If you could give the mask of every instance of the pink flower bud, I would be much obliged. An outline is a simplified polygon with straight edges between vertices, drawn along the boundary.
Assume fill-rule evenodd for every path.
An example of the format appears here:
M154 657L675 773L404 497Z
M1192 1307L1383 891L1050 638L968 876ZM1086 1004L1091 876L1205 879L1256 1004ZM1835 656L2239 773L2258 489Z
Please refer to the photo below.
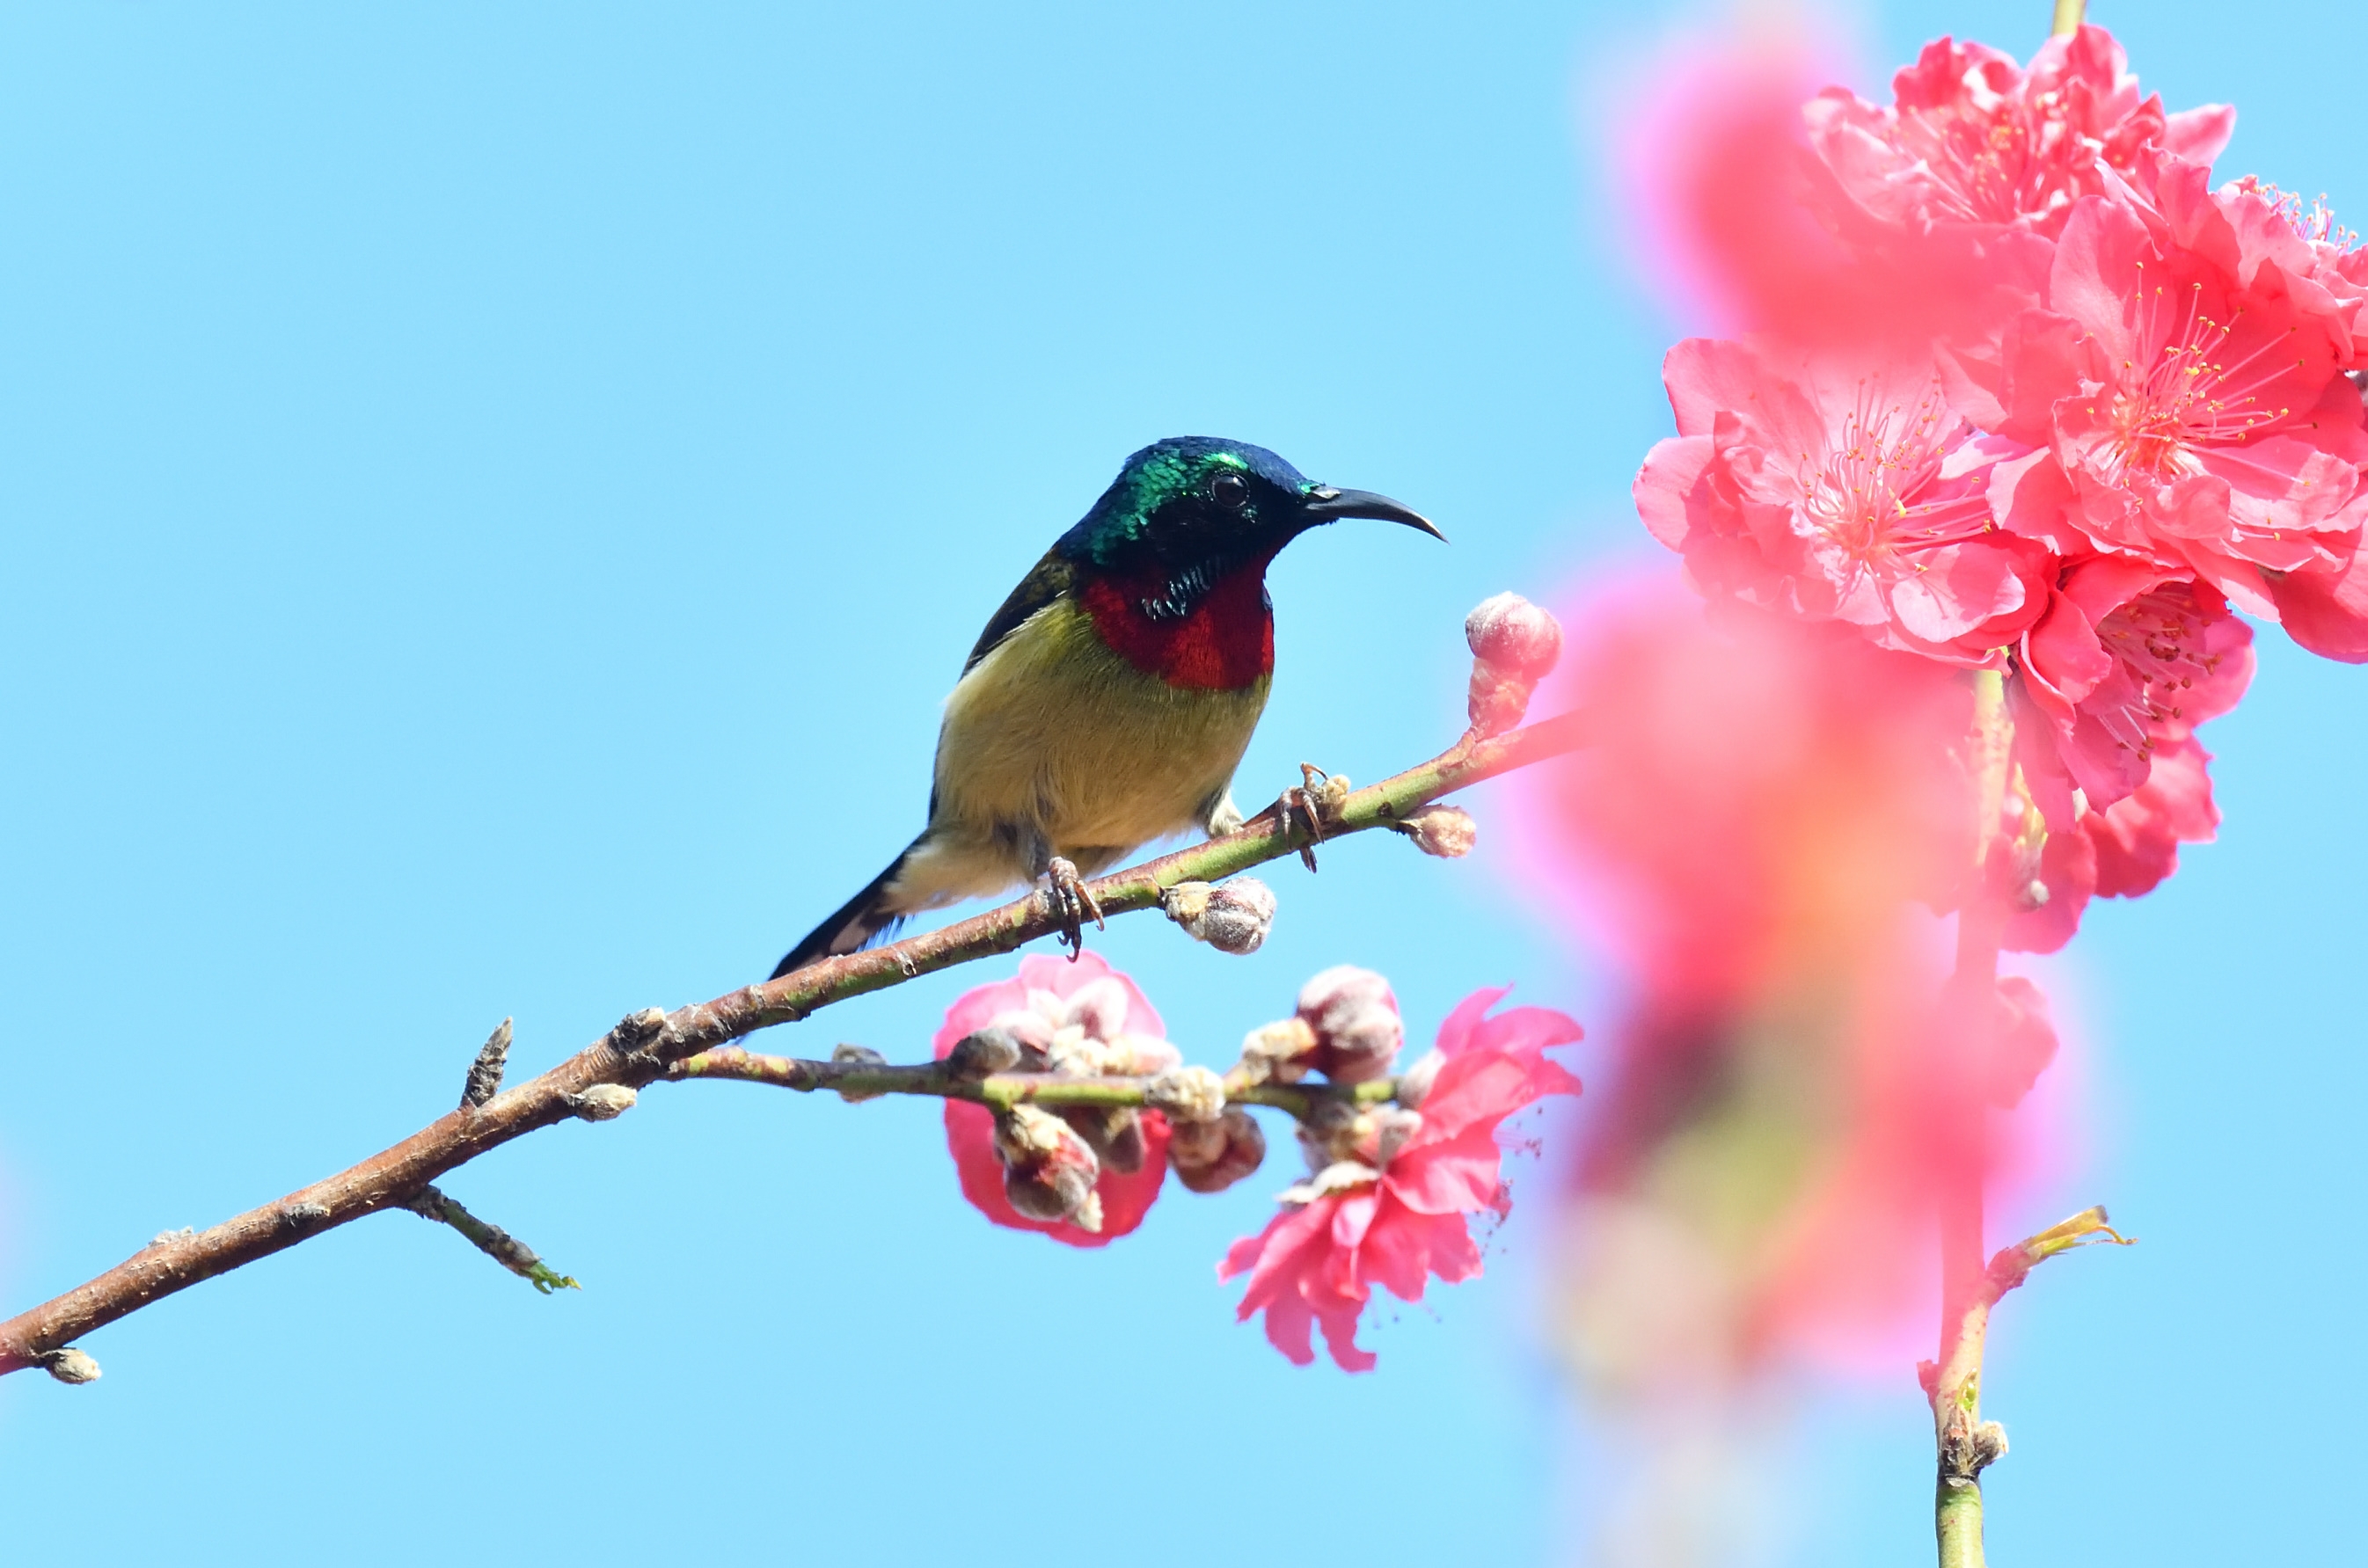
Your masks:
M1099 1162L1082 1138L1063 1120L1032 1106L1020 1105L996 1116L994 1146L1004 1165L1005 1195L1014 1210L1025 1217L1049 1222L1075 1217L1083 1224L1083 1213L1099 1174Z
M1469 813L1452 805L1434 803L1406 816L1396 824L1397 830L1410 838L1424 854L1440 858L1461 858L1468 854L1476 841L1476 824Z
M1516 594L1506 591L1485 601L1469 614L1465 625L1468 643L1474 658L1509 675L1525 676L1531 684L1552 671L1559 658L1564 633L1554 616Z
M1276 896L1263 881L1251 877L1239 877L1219 885L1188 881L1169 889L1164 903L1165 913L1191 937L1228 954L1246 955L1259 949L1270 929L1276 911Z
M1470 727L1483 737L1492 736L1518 727L1525 715L1534 683L1530 677L1482 661L1474 661L1466 699Z
M1403 1025L1391 989L1383 976L1354 966L1341 965L1323 971L1306 983L1298 999L1297 1017L1308 1026L1315 1042L1308 1062L1335 1083L1362 1083L1387 1074L1403 1042Z
M1217 1119L1209 1121L1176 1123L1168 1148L1169 1163L1186 1189L1203 1194L1223 1190L1258 1170L1266 1153L1265 1137L1255 1118L1241 1107L1228 1107Z

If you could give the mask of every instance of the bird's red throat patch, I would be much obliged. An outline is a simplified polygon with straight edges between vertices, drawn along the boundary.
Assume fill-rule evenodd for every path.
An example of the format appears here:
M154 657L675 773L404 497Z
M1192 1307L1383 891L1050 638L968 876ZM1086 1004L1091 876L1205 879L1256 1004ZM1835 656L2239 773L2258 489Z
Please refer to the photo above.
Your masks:
M1153 619L1143 608L1163 591L1165 583L1103 577L1086 584L1078 598L1102 640L1135 667L1180 688L1240 690L1271 673L1274 660L1273 622L1262 583L1267 559L1247 562L1212 585L1188 614L1174 619Z

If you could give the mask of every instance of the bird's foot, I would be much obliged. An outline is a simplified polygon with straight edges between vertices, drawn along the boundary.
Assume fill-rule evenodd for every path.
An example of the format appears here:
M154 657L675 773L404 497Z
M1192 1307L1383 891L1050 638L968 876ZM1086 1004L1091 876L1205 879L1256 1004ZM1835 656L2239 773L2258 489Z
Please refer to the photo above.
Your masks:
M1326 820L1337 818L1351 790L1347 777L1329 773L1312 764L1301 763L1304 784L1285 789L1276 804L1279 825L1286 835L1294 835L1304 826L1307 840L1297 846L1303 862L1311 872L1318 869L1313 846L1324 840Z
M1105 915L1072 861L1054 856L1047 865L1045 900L1050 915L1059 923L1061 938L1071 950L1072 961L1082 950L1082 926L1084 918L1090 915L1099 930L1106 930Z

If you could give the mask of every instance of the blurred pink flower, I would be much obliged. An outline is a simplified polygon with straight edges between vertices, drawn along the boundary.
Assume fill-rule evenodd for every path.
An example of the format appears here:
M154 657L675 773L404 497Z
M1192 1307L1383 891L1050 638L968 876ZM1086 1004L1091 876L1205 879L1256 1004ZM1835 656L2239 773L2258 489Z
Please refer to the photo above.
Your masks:
M1414 1113L1419 1125L1380 1145L1377 1166L1350 1159L1330 1163L1286 1196L1287 1208L1258 1236L1236 1241L1217 1268L1220 1280L1250 1276L1237 1315L1244 1321L1263 1310L1268 1340L1297 1365L1314 1360L1311 1328L1320 1324L1332 1359L1346 1371L1370 1370L1377 1358L1354 1343L1358 1319L1377 1283L1408 1302L1420 1300L1429 1276L1452 1284L1481 1273L1480 1254L1468 1231L1466 1214L1509 1211L1510 1198L1501 1181L1497 1129L1506 1118L1545 1095L1580 1093L1579 1082L1542 1052L1581 1038L1578 1025L1557 1011L1524 1006L1485 1017L1509 988L1475 992L1443 1022L1435 1048L1440 1058Z
M1987 492L1997 453L1947 404L1930 362L1861 368L1766 346L1691 338L1669 351L1663 370L1679 436L1654 447L1634 486L1646 528L1686 559L1689 575L1706 596L1733 597L1808 620L1839 620L1858 627L1880 645L1964 665L1994 664L2045 608L2053 566L2044 546L1995 527Z
M2043 44L2026 71L2011 56L1981 44L1938 39L1893 77L1895 106L1879 108L1839 87L1827 89L1805 107L1811 143L1840 194L1870 222L1914 234L1950 225L2023 230L2052 238L2061 231L2073 202L2088 195L2150 202L2164 153L2207 166L2224 147L2234 127L2235 110L2221 105L2166 115L2158 96L2142 97L2120 45L2101 27L2085 26Z
M1915 905L1950 906L1973 863L1966 780L1953 755L1971 710L1965 677L1931 660L1889 653L1818 627L1739 610L1711 620L1690 597L1659 587L1571 608L1564 624L1579 629L1553 703L1589 714L1591 744L1516 787L1523 865L1620 960L1634 995L1594 1117L1581 1183L1572 1330L1590 1368L1619 1380L1655 1332L1645 1290L1668 1296L1700 1376L1897 1329L1922 1290L1937 1193L1994 1174L1995 1148L1951 1132L1938 1007L1944 960L1933 921ZM1632 1244L1663 1261L1634 1278Z
M1109 1063L1115 1071L1157 1071L1155 1062L1172 1056L1159 1016L1131 978L1114 970L1097 953L1086 951L1074 961L1035 954L1021 959L1017 977L968 990L952 1004L933 1040L935 1057L944 1059L962 1039L993 1024L1006 1028L1034 1051L1080 1049L1105 1056L1124 1054L1125 1062ZM1158 1195L1167 1169L1167 1121L1157 1110L1140 1113L1144 1154L1138 1169L1121 1172L1104 1160L1094 1191L1100 1203L1100 1229L1088 1231L1071 1219L1045 1221L1019 1213L1005 1194L1003 1164L995 1148L994 1116L984 1106L949 1098L943 1107L947 1140L964 1197L996 1224L1043 1233L1068 1245L1101 1246L1136 1229Z

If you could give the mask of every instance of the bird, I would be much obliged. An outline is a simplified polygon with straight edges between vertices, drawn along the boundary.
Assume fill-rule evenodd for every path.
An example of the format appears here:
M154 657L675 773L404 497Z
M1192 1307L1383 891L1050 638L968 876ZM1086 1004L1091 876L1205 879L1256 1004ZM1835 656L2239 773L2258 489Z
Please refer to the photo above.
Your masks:
M1429 519L1386 495L1314 483L1272 451L1240 440L1180 436L1136 450L1083 518L1058 539L988 619L943 708L926 827L883 870L783 957L772 978L872 944L910 915L1049 879L1057 906L1075 910L1079 879L1102 871L1142 845L1198 828L1215 838L1242 825L1230 785L1269 697L1273 664L1273 619L1264 573L1283 547L1312 528L1349 517L1394 521L1445 540Z

